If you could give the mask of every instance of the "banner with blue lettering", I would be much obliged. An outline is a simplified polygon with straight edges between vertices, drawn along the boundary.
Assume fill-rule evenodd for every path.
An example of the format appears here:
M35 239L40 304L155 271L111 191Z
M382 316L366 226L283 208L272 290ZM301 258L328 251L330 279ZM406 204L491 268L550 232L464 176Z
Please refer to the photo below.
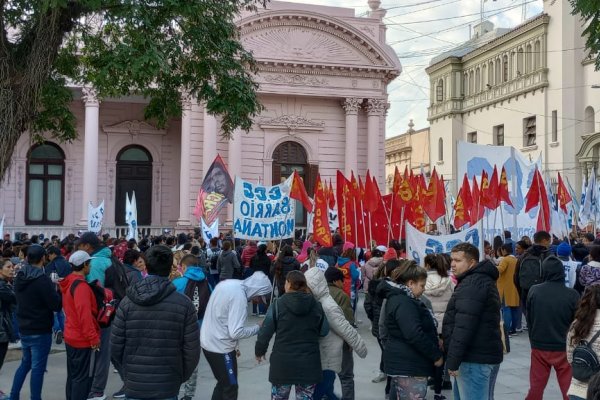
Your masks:
M234 209L233 222L234 234L235 238L266 241L293 238L295 230L295 202L289 196L292 182L291 177L279 185L271 186L264 186L236 177L234 195Z
M483 253L484 248L483 244L484 240L483 234L482 221L478 221L480 222L475 226L454 234L434 236L426 234L418 230L408 223L406 223L406 240L407 258L416 261L418 265L423 266L423 260L427 254L438 253L450 253L452 248L456 245L463 242L467 242L472 244L479 248L481 261L485 253Z

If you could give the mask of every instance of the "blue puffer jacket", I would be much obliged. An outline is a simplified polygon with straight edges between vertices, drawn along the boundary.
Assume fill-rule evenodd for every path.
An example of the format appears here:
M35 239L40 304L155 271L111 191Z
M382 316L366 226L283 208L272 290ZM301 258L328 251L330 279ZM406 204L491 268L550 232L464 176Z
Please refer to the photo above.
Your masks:
M91 255L93 257L90 263L91 265L90 272L86 278L89 283L97 279L103 287L105 284L105 271L113 264L111 259L112 253L109 247L100 247L94 251Z

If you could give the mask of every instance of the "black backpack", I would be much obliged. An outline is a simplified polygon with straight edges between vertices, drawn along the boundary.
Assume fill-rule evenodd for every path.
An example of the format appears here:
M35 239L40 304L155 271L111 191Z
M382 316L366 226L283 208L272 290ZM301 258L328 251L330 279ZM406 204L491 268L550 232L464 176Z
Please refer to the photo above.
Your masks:
M216 251L212 251L212 256L211 256L209 261L208 262L208 266L209 270L217 271L218 270L217 266L217 262L219 257L221 253L221 251L220 249Z
M520 289L529 290L533 285L538 284L543 282L542 271L542 263L548 253L546 252L538 256L530 254L526 254L521 261L519 272L519 286L522 288Z
M119 261L117 257L113 255L111 259L112 264L106 269L105 274L105 287L111 289L114 295L115 301L120 302L126 295L126 291L129 285L129 280L126 271L125 266Z
M197 311L198 320L202 320L204 317L209 299L212 292L212 288L206 279L199 281L188 279L188 281L183 292L192 302Z
M572 361L571 365L572 369L572 376L579 381L584 382L588 382L591 377L600 371L600 361L597 355L593 349L592 345L600 335L600 330L591 339L589 342L582 340L580 342L575 348L572 355Z
M89 286L95 298L98 312L96 319L100 328L106 328L110 326L116 314L117 300L113 298L113 292L109 289L102 287L97 280L95 280L89 283L84 280L74 280L70 288L70 293L74 300L75 290L80 283L83 283Z

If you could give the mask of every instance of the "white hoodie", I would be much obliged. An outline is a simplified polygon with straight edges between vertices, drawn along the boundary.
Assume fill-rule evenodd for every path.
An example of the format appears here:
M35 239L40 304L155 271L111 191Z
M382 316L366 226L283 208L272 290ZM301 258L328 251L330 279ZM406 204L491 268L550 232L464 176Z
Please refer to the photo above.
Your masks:
M246 327L247 307L248 302L251 298L270 294L272 287L270 281L264 273L257 271L251 276L244 280L230 279L220 282L215 288L211 295L203 321L200 336L201 347L207 351L224 354L235 350L238 340L250 337L258 333L260 325Z

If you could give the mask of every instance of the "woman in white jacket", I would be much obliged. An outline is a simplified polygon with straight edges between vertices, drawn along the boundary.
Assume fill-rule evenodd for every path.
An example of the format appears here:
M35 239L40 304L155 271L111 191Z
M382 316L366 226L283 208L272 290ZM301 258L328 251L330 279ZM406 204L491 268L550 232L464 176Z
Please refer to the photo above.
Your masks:
M434 317L436 321L438 334L441 334L442 324L446 308L454 290L454 285L449 275L448 269L448 262L443 254L428 254L424 260L424 265L427 272L427 277L424 294L430 300ZM436 400L445 398L441 393L443 389L450 389L449 377L444 383L444 366L436 367L434 377L434 391Z
M346 342L352 347L359 357L365 358L367 354L367 348L365 342L358 333L345 318L344 313L329 293L328 286L323 272L318 268L311 268L306 271L305 275L308 286L316 299L320 302L330 327L329 334L320 339L320 343L321 361L323 373L323 381L317 385L315 392L314 399L321 400L325 395L330 400L337 400L337 398L333 393L333 389L336 373L341 372L343 344Z

